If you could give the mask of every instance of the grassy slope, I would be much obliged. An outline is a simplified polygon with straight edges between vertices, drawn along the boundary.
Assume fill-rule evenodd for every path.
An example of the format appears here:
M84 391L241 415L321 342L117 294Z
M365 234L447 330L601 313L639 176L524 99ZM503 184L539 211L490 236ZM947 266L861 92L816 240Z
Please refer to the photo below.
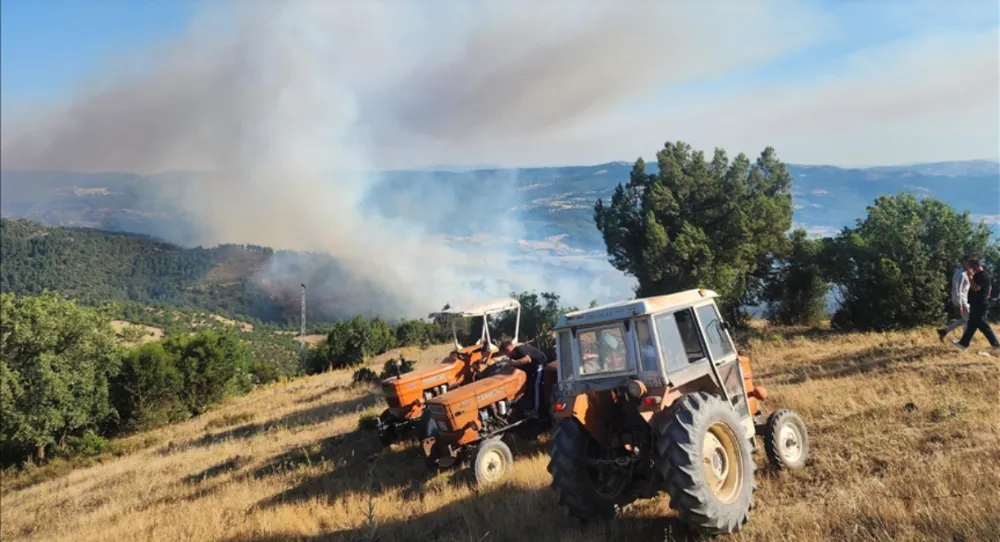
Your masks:
M358 413L377 408L381 400L371 387L351 387L349 371L320 375L256 391L202 417L142 436L151 445L144 450L3 496L3 540L209 540L266 542L307 539L364 540L366 515L370 501L381 540L567 541L628 539L661 540L676 529L664 498L639 502L630 514L607 526L579 527L556 505L543 454L521 455L505 486L476 492L461 474L443 474L429 480L413 445L398 446L379 456L371 492L366 457L380 449L372 433L356 432ZM813 445L811 464L802 473L776 474L759 459L757 506L747 527L732 540L988 540L1000 530L1000 401L998 359L962 353L938 342L932 331L880 334L838 335L787 331L751 342L757 380L771 390L770 406L797 408L810 427ZM408 350L407 354L429 364L447 349L436 347L426 351Z

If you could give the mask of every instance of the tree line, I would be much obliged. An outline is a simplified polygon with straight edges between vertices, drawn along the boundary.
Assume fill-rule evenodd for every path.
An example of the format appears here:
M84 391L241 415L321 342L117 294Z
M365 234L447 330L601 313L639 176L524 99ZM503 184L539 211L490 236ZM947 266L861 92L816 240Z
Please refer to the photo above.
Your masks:
M66 456L84 450L95 453L106 445L105 437L152 428L201 413L228 396L244 393L260 381L246 346L234 331L212 330L167 336L164 340L126 349L118 344L107 313L96 308L83 306L52 291L35 296L0 295L0 345L4 354L0 362L0 446L5 464L31 457L44 462L50 450Z
M637 159L627 182L619 184L609 202L599 199L594 206L594 221L603 238L611 265L637 279L636 296L648 296L701 287L719 291L725 316L736 325L746 325L749 307L764 305L769 319L782 324L812 324L825 317L826 297L833 289L840 302L831 323L840 329L883 330L941 324L950 312L949 279L963 257L973 255L986 262L995 277L1000 270L1000 245L984 222L974 223L967 212L960 213L939 200L906 193L879 196L867 209L865 217L831 237L811 238L803 228L793 228L792 178L772 147L767 147L753 163L742 153L730 162L726 152L717 148L710 160L684 142L668 143L657 153L658 173L647 175L644 160Z
M96 455L107 447L109 438L148 430L202 414L228 397L245 394L256 386L287 377L355 367L394 348L451 342L451 327L444 321L406 320L393 324L383 319L356 316L327 327L327 340L298 359L296 340L275 326L255 327L251 332L218 322L209 329L192 328L192 321L208 315L117 302L91 308L50 290L37 295L0 294L0 454L7 465L29 460L36 465L54 456ZM522 303L521 337L546 336L560 311L557 294L513 293ZM162 340L125 347L119 339L138 344L140 332L126 330L119 337L109 324L114 316L136 323L160 326L167 332ZM457 334L468 345L480 337L481 321L465 319L458 322ZM508 339L514 325L513 312L491 323L491 336Z
M312 374L325 371L356 367L363 364L370 358L403 346L422 346L451 342L453 338L451 324L442 319L428 320L404 320L394 325L379 317L369 319L361 316L335 323L327 334L326 340L310 352L304 361L304 372ZM517 299L521 305L519 341L533 341L543 349L554 347L550 332L555 325L558 315L576 309L560 306L560 295L550 292L523 292L509 294L512 298ZM455 335L463 345L473 344L482 337L482 318L465 318L455 321ZM511 339L517 316L515 311L507 311L490 318L490 337L495 340ZM447 310L451 306L445 305L441 310Z

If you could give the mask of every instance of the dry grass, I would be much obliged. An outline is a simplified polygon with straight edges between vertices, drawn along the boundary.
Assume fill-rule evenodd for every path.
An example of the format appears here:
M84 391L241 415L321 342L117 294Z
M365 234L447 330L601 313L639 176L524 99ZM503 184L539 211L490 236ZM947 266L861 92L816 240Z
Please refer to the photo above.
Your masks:
M669 540L683 532L671 519L665 497L639 502L634 510L611 524L583 527L566 517L550 489L544 453L524 451L503 486L476 491L463 471L428 477L413 445L400 445L379 455L370 476L367 458L380 450L373 434L357 431L359 413L377 409L381 400L373 388L349 386L350 372L321 375L257 391L199 418L154 432L150 448L31 487L6 492L3 497L2 540L96 540L271 542L286 540L368 540L373 529L381 540L519 541ZM771 391L770 406L796 408L808 423L813 445L811 462L804 472L777 474L759 459L757 507L744 531L728 540L801 541L830 540L997 540L1000 524L1000 360L957 351L938 342L932 330L905 333L837 335L822 331L764 331L751 345L757 380ZM446 347L420 352L423 363L438 359Z
M143 343L157 341L163 338L164 334L164 330L157 327L142 325L119 320L114 320L110 322L111 327L114 332L119 343L125 346L135 346L134 342L126 341L125 337L127 330L131 330L134 334L141 334L138 343Z
M315 347L321 344L327 340L327 334L313 334L299 337L295 337L295 340L306 343L310 347Z

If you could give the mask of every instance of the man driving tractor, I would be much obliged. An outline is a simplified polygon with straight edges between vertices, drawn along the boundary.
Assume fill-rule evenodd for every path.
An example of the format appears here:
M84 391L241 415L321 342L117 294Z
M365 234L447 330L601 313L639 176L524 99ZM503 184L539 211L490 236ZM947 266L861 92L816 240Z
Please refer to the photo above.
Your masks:
M525 414L531 417L547 417L547 410L540 409L543 369L548 362L547 356L539 349L529 344L521 344L514 348L511 341L505 341L500 345L499 353L510 358L510 365L524 371L527 375L528 383L526 396L530 393L530 399L527 399L527 407L531 410Z

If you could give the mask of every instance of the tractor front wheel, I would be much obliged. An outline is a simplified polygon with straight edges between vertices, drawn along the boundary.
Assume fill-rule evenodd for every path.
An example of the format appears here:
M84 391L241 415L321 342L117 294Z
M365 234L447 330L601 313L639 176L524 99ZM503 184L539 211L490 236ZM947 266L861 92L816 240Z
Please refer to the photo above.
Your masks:
M809 448L808 434L804 422L794 411L782 409L774 412L768 418L763 434L766 454L770 462L779 470L796 470L804 468L808 456Z
M474 474L478 485L482 487L492 484L500 480L512 466L513 458L510 448L501 438L491 438L482 442L477 449L473 461Z
M558 421L553 431L549 451L550 458L548 470L552 477L551 487L557 492L559 504L567 508L570 516L584 522L610 519L636 499L631 473L625 468L618 467L605 457L597 443L577 420L570 418Z
M671 407L664 422L657 427L658 466L664 481L664 488L670 497L670 506L677 511L681 520L709 535L715 535L736 532L747 522L753 503L755 465L750 452L750 444L743 427L734 410L718 397L703 392L686 395Z

